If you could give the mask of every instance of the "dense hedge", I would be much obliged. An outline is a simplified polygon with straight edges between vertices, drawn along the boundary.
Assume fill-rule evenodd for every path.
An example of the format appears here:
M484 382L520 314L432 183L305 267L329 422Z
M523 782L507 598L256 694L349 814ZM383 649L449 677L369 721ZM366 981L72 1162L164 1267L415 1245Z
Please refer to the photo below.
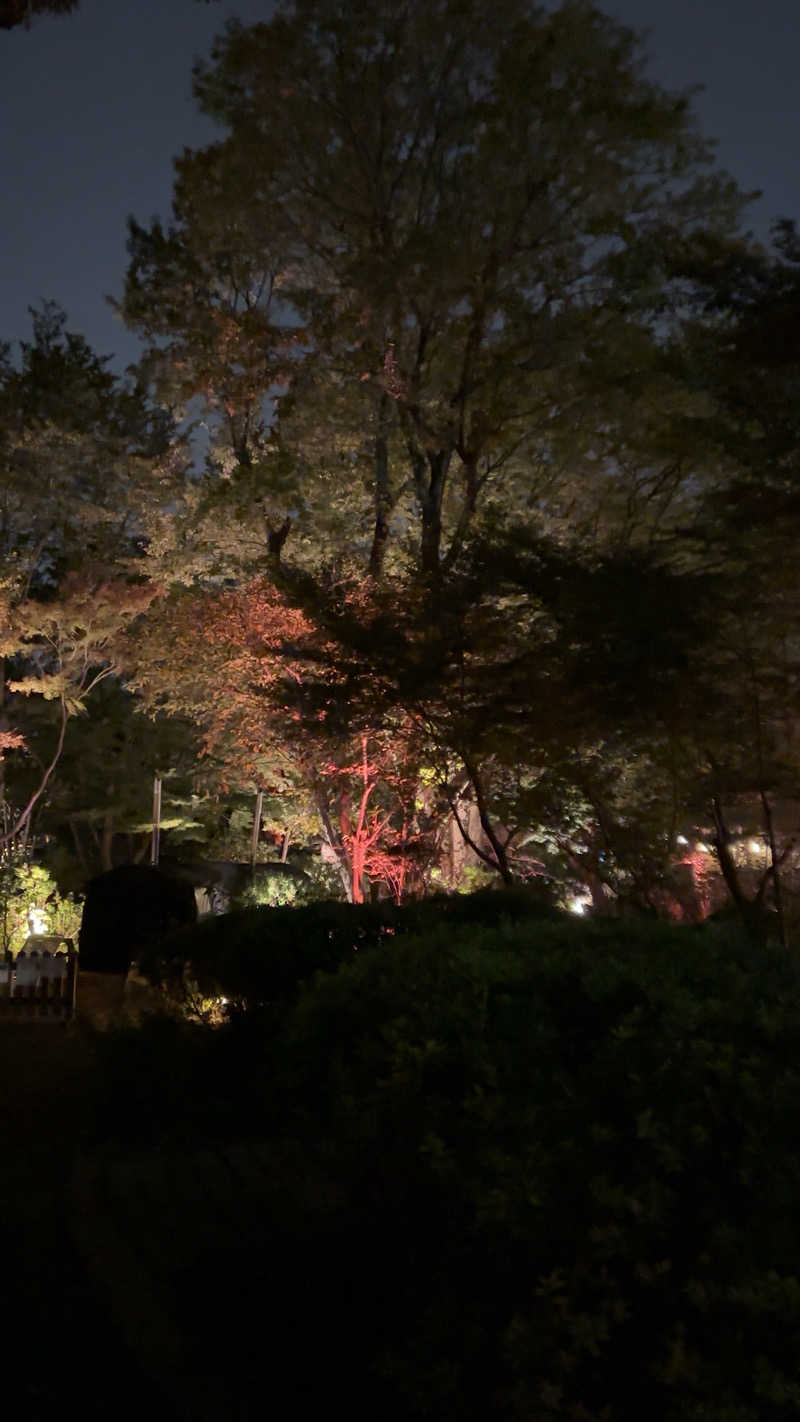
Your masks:
M284 1163L264 1203L271 1233L262 1267L275 1303L269 1319L273 1395L289 1397L299 1371L318 1398L347 1393L349 1416L479 1422L490 1416L522 1422L785 1422L800 1417L800 1135L800 974L795 960L771 948L757 952L724 930L564 921L439 929L354 958L307 984L267 1035L246 1021L209 1037L217 1058L218 1132L241 1133L246 1120ZM206 1287L186 1307L226 1294L225 1320L214 1317L218 1347L257 1350L264 1317L228 1308L237 1262L206 1260Z
M471 895L438 896L399 907L391 902L355 905L334 901L319 902L303 907L256 907L237 910L178 931L140 957L140 971L154 981L178 985L187 963L201 992L223 995L232 1001L253 1007L285 1002L295 995L298 985L319 971L334 972L357 954L444 926L455 934L476 926L561 916L535 890L521 889L510 891L480 891Z
M713 933L564 924L505 928L472 932L459 942L446 932L367 958L316 984L288 1020L277 1057L279 1118L293 1121L350 1185L352 1209L372 1233L372 1257L391 1270L393 1326L382 1337L374 1368L392 1388L397 1416L582 1419L771 1422L800 1416L800 1061L800 982L796 965L775 952L759 953ZM365 1294L373 1297L378 1281L366 1264Z

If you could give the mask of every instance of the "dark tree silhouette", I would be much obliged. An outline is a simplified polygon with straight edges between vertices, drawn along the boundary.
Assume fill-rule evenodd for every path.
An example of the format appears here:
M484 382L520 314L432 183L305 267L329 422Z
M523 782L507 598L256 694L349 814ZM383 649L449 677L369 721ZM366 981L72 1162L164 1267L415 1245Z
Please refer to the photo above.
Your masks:
M61 14L70 12L78 8L79 0L0 0L0 28L9 29L22 25L28 27L36 16L45 12Z

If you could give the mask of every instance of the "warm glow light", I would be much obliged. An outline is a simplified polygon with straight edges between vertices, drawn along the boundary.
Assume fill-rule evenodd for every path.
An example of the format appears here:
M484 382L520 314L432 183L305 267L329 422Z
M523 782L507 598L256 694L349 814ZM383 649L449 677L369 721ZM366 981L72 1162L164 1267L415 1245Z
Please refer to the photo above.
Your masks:
M48 927L48 922L46 913L35 906L29 906L27 913L28 926L30 935L43 935L47 933Z
M762 845L761 841L752 838L749 842L748 847L751 853L755 854L760 853L762 849Z
M570 912L577 915L584 915L588 906L592 903L590 896L585 895L583 896L575 896L567 901L567 907Z
M701 841L697 841L696 848L697 852L704 853L709 853L710 851L708 845Z

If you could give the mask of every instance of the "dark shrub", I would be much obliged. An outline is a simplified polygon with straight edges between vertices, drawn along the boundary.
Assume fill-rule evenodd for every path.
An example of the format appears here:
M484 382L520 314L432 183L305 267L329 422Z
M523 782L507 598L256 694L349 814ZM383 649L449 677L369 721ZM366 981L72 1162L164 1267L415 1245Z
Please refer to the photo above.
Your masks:
M172 1024L141 1041L140 1065L127 1076L109 1057L109 1120L133 1115L139 1138L153 1141L183 1113L190 1134L239 1142L249 1132L255 1159L264 1157L256 1230L246 1226L234 1183L222 1213L242 1231L239 1245L214 1244L218 1225L210 1216L201 1256L190 1277L175 1274L187 1329L202 1342L202 1356L236 1357L243 1417L263 1401L264 1307L270 1341L270 1395L288 1402L302 1376L307 1416L346 1391L350 1414L389 1422L790 1422L800 1411L796 1360L800 1349L800 977L792 959L771 947L756 951L729 930L583 921L503 923L453 932L450 922L425 936L369 939L367 914L343 917L366 930L361 943L383 942L385 950L354 953L336 970L291 989L296 1001L275 1015L269 1034L238 1024L209 1033ZM255 1280L260 1307L238 1294L244 1276Z
M118 867L91 880L87 889L79 937L82 968L92 971L121 973L126 971L132 959L148 946L179 926L194 923L197 917L194 891L190 885L176 880L154 867L129 865Z
M294 997L298 985L319 971L333 972L356 955L435 928L458 938L465 929L483 925L561 917L534 892L522 889L513 891L483 891L467 896L439 896L399 907L389 901L356 906L336 901L317 902L304 907L261 907L237 910L181 930L140 958L140 971L158 982L179 981L187 962L200 990L252 1005L286 1003Z
M361 959L307 987L276 1045L272 1111L305 1137L309 1161L318 1154L350 1190L351 1229L369 1243L356 1270L354 1294L374 1299L383 1275L391 1278L371 1365L373 1382L384 1385L383 1415L394 1417L553 1419L783 1422L800 1414L795 1362L800 1341L800 1159L799 980L797 967L777 950L754 951L729 933L573 922L434 934ZM344 1232L340 1268L347 1269L350 1245Z

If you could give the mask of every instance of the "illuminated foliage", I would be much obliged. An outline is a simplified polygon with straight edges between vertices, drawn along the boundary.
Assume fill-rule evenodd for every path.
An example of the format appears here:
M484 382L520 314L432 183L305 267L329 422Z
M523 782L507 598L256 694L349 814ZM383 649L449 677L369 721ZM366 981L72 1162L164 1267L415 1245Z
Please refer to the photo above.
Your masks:
M349 896L359 896L361 877L389 884L404 835L419 848L452 815L473 859L504 878L557 872L592 875L596 895L648 897L647 879L661 887L674 840L674 807L698 766L677 774L683 728L673 715L705 562L687 538L707 497L723 488L732 466L713 436L714 397L694 355L720 324L700 311L708 252L755 251L732 237L744 199L711 165L687 105L643 79L636 37L585 3L542 12L519 0L461 5L302 3L252 27L232 23L195 75L197 100L226 136L178 161L171 224L133 225L122 315L149 344L143 370L166 408L204 420L204 462L171 520L149 545L153 573L187 586L155 624L150 691L164 707L193 705L230 783L277 784L300 815L317 815ZM402 813L384 743L414 745L406 783L418 824ZM190 652L194 634L204 644L207 687ZM188 607L200 619L183 643Z
M274 533L290 514L297 558L307 566L321 548L380 574L387 561L434 579L447 574L482 521L562 519L579 490L596 505L599 484L607 495L623 462L639 508L662 511L686 475L668 411L690 398L664 362L660 343L684 297L670 275L668 253L694 229L729 232L742 201L730 182L707 171L710 151L696 133L686 105L643 79L634 36L584 3L545 13L520 0L396 4L371 0L349 6L302 2L257 26L231 25L195 76L200 107L228 130L222 141L178 160L172 225L132 226L123 315L153 345L145 365L168 405L201 399L210 430L207 496L250 511Z
M0 953L19 953L29 935L50 935L72 939L77 944L82 905L70 895L62 895L48 870L38 864L16 864L6 861L0 865Z
M3 571L16 698L34 690L61 696L62 721L93 681L123 664L139 702L156 716L189 716L204 746L189 797L263 790L275 854L298 842L320 845L349 897L422 892L433 868L455 887L467 866L514 879L560 877L564 895L589 889L594 905L672 906L677 827L730 819L737 795L760 796L764 815L791 778L779 765L774 707L792 707L790 654L777 677L766 645L797 623L791 592L767 575L790 546L744 530L762 466L784 509L792 509L792 318L797 242L785 227L772 257L735 235L743 196L715 170L687 105L643 78L637 37L583 2L540 11L521 0L352 5L302 0L256 26L232 23L195 74L196 98L225 136L178 161L171 223L133 224L122 315L149 345L137 386L120 386L51 307L38 314L19 374L5 362L8 553ZM89 543L96 590L117 588L119 617L106 633L103 606L76 640L70 612L80 542ZM65 517L24 493L31 470L46 470ZM433 865L453 825L467 846L459 863ZM736 604L756 572L745 639ZM148 609L139 618L123 594L127 579ZM768 334L780 315L782 357L772 358ZM76 667L85 659L74 697L59 661ZM736 674L747 641L749 701ZM774 865L761 898L780 892ZM62 600L61 620L38 606ZM143 386L162 403L156 418Z
M29 754L6 762L1 798L17 807L3 833L6 838L25 832L34 808L45 792L62 752L69 719L80 712L93 687L115 670L118 634L150 604L157 586L142 579L139 542L147 505L164 497L166 428L163 417L150 409L141 388L117 380L81 337L68 331L64 314L51 303L33 313L33 341L20 343L20 359L15 365L5 350L0 367L0 730L24 737Z

